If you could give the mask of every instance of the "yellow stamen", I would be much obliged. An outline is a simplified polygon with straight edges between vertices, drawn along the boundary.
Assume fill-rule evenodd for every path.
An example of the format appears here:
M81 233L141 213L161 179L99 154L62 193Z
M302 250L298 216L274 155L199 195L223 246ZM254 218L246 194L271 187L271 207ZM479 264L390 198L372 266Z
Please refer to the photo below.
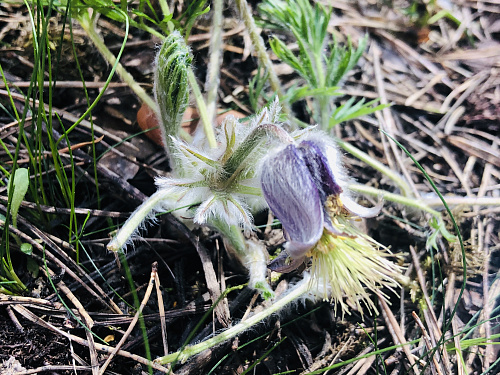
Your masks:
M340 195L331 195L327 197L325 204L325 208L327 212L332 219L337 216L349 216L350 214L345 208L340 197Z

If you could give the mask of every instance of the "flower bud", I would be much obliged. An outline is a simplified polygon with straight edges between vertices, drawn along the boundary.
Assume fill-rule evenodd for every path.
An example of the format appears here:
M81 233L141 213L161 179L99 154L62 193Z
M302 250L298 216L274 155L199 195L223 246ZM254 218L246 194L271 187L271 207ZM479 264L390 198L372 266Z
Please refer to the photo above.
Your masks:
M177 136L178 134L183 115L187 107L189 98L188 69L192 60L189 49L178 31L175 31L167 37L156 57L155 63L154 82L154 92L160 113L163 143L168 149L167 151L171 151L171 143L170 136Z

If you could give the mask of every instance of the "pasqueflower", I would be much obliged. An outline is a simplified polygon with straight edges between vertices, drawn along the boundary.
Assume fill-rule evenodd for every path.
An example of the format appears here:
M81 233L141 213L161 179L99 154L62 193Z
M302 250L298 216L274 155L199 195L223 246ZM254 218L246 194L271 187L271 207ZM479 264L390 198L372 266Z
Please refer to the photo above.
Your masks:
M258 171L259 161L265 154L264 148L269 147L271 143L282 138L287 140L291 137L276 123L280 107L276 101L269 109L265 109L248 125L242 124L233 116L228 116L221 126L217 135L218 148L212 149L202 140L199 145L189 144L171 136L171 149L176 167L172 177L160 177L156 179L157 191L134 212L115 237L108 245L108 249L115 251L123 247L145 220L154 218L155 213L187 207L181 214L182 218L200 225L207 224L222 230L221 225L228 227L237 226L249 231L253 224L252 211L267 207L259 185Z
M362 217L373 217L380 211L380 207L366 208L356 203L349 194L347 176L340 162L340 155L334 143L323 133L313 131L296 142L282 147L266 158L262 163L261 185L264 196L271 209L282 224L288 240L281 255L270 264L271 269L281 272L288 272L296 268L307 259L311 259L310 293L322 298L331 300L342 308L343 312L349 312L348 306L344 301L344 296L360 309L361 301L370 308L376 309L369 297L368 290L374 291L382 286L391 287L398 285L393 278L399 272L398 267L389 260L386 249L356 227L355 221Z

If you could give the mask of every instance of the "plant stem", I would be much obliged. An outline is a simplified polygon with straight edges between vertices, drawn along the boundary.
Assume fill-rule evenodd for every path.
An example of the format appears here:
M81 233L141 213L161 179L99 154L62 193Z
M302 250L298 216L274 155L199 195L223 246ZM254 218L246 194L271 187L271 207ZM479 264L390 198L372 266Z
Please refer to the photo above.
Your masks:
M97 32L91 20L85 16L77 18L77 19L93 43L108 63L112 66L116 64L116 72L120 77L144 103L156 112L158 112L156 103L135 80L130 73L129 74L120 62L116 63L116 58L113 53L109 50L101 37Z
M268 72L271 89L277 93L278 97L282 98L284 97L284 93L277 75L274 69L271 61L267 53L264 42L258 31L250 8L246 0L236 0L236 4L242 19L250 36L250 38L257 54L258 59ZM282 102L283 112L288 115L292 113L286 102Z
M442 216L441 213L429 207L424 201L415 199L410 197L406 197L398 194L388 192L384 190L371 187L365 185L357 184L349 185L349 189L358 193L365 194L382 198L389 201L397 203L402 204L409 207L413 207L428 213L441 220Z
M494 197L471 197L449 196L444 196L446 203L450 206L456 206L460 205L469 206L485 206L489 207L494 206L500 206L500 198ZM443 203L439 197L433 198L425 198L423 201L430 207L442 207Z
M193 72L192 68L188 68L188 79L196 101L200 116L208 143L211 148L217 148L217 143L215 137L214 130L211 122L209 116L206 104L204 100L201 92Z
M169 190L161 189L152 195L134 211L130 217L120 229L117 234L107 246L107 249L111 251L118 251L124 247L129 239L142 224L147 217L159 207L164 208L165 203L163 201L172 195Z
M223 0L213 0L213 22L210 46L210 54L209 52L210 59L208 67L207 77L206 81L207 105L208 118L210 122L214 123L217 105L217 94L219 86L220 74L220 67L222 59L222 50L221 46L222 40L222 22Z
M155 360L156 363L164 364L173 362L179 360L183 362L187 360L190 357L222 343L234 337L257 324L283 308L293 301L295 301L307 293L309 285L309 279L306 278L297 284L285 295L263 310L244 321L239 323L225 331L201 343L186 347L181 351L173 353Z
M267 279L267 261L268 255L265 246L261 243L256 242L245 238L240 227L236 225L229 226L225 223L215 219L211 224L219 231L242 263L247 269L249 273L249 287L256 289L261 292L263 297L267 300L275 297L274 293L268 283Z
M0 293L7 295L13 296L16 294L11 291L1 286L0 287Z
M326 88L326 76L325 67L323 61L323 56L321 51L312 52L314 49L310 46L313 57L316 79L317 84L319 88ZM326 131L329 127L329 123L330 113L329 105L330 97L324 95L320 95L317 99L319 106L319 111L318 115L321 129Z
M363 161L375 169L383 174L394 182L400 189L404 197L411 197L412 195L411 189L410 187L403 178L403 177L386 166L352 145L337 138L336 140L337 144L352 155Z

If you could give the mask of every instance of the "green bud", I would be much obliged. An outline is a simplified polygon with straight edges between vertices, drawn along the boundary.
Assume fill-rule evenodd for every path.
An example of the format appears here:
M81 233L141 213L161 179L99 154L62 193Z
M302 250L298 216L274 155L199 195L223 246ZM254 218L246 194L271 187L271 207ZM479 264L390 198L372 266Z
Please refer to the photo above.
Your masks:
M169 152L171 148L171 143L170 136L176 136L178 135L182 118L188 104L189 96L188 70L192 60L189 49L180 33L176 31L167 37L162 46L156 58L156 65L154 77L154 90L155 98L159 108L161 123L163 142Z

